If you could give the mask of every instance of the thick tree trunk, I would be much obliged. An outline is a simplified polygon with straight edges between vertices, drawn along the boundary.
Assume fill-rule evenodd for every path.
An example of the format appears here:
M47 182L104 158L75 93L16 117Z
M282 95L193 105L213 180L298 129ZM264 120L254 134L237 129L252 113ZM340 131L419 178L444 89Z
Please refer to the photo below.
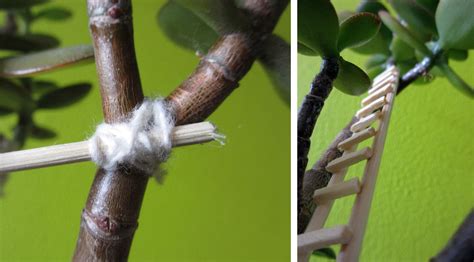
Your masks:
M297 138L297 153L298 157L297 166L297 182L298 198L302 197L303 180L304 174L306 170L311 142L311 137L318 118L326 100L333 88L333 82L336 78L338 73L339 67L337 58L330 58L328 59L324 59L321 66L321 70L315 77L310 86L310 90L304 99L298 113ZM298 213L301 213L302 206L298 205Z
M244 7L253 20L252 32L239 32L221 37L210 51L203 59L193 74L166 99L175 110L177 124L202 121L211 114L238 84L239 80L248 72L259 51L261 41L272 31L288 0L277 1L269 0L246 0ZM73 261L123 261L127 260L133 236L138 224L138 218L143 198L148 180L147 176L130 167L125 166L114 172L109 172L99 169L94 179L82 217L80 232ZM143 100L143 96L134 49L131 9L131 0L88 0L88 11L90 18L90 28L94 44L96 63L101 89L102 102L105 120L110 123L122 120L133 108Z

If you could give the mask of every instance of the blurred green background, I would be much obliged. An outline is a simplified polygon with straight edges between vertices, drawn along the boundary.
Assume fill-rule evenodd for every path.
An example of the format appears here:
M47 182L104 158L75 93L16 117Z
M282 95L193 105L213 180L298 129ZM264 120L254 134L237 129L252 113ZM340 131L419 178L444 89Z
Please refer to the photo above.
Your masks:
M224 147L217 143L176 149L165 166L167 174L163 185L150 181L145 197L139 221L140 225L132 245L129 261L289 261L290 255L290 109L278 96L259 64L255 64L248 75L240 82L240 86L210 118L227 137ZM6 185L6 196L0 200L0 261L70 261L74 249L79 227L80 217L96 168L93 163L82 163L14 173ZM198 63L198 58L192 53L177 47L166 38L157 26L156 14L165 1L155 0L134 1L134 21L136 50L144 91L147 96L166 96L190 74ZM95 66L90 64L40 76L42 78L55 80L62 85L83 81L93 82L94 90L82 102L63 110L38 112L34 116L38 123L46 124L60 134L57 138L48 140L28 140L27 148L84 140L93 133L95 125L101 122L102 116ZM74 17L64 23L38 22L32 27L32 32L48 32L62 39L62 46L90 43L85 0L64 0L51 2L50 6L57 5L69 8L74 12ZM290 36L290 11L288 7L277 27L276 33L288 41ZM0 118L0 132L8 132L17 120L13 117Z
M433 83L425 85L411 85L397 97L392 116L380 171L362 251L360 261L427 261L439 252L472 208L474 201L474 140L472 136L474 127L474 102L451 86L445 78L437 78ZM360 107L361 97L351 97L334 88L319 118L313 136L309 163L313 164ZM309 89L309 84L314 76L319 70L321 59L298 55L298 106ZM330 226L348 223L354 196L336 201L326 226ZM465 62L450 63L456 71L470 84L474 86L474 52L470 52L470 58ZM338 12L345 10L355 10L360 0L331 0ZM346 59L362 67L368 58L348 50L340 54ZM363 174L363 164L359 164L349 170L348 179ZM324 260L313 258L314 262Z

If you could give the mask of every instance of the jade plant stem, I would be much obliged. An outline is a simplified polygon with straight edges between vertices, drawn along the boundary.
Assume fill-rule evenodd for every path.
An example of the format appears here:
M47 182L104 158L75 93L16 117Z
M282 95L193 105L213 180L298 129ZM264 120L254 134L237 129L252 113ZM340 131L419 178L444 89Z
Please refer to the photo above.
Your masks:
M236 32L221 37L201 61L192 75L178 87L166 100L174 108L177 125L201 121L208 117L238 85L238 81L246 74L258 55L261 41L270 34L289 0L273 1L264 1L246 0L244 4L245 11L250 14L254 26L250 32ZM73 259L75 261L126 261L129 253L148 180L148 176L130 167L124 167L112 172L99 169L96 174L82 216L80 231ZM133 35L131 0L88 0L89 25L94 44L95 58L99 80L105 121L109 123L122 120L133 108L143 100L143 95L135 53Z
M338 143L350 137L352 133L350 130L351 125L357 121L357 117L353 117L345 127L340 132L327 149L323 153L320 158L311 169L305 172L303 178L301 191L298 191L298 234L303 233L307 226L311 218L316 206L313 202L312 196L315 190L326 187L332 175L332 174L325 169L328 163L342 155L342 152L337 147ZM418 78L428 73L430 69L434 66L436 59L440 54L436 54L431 58L425 58L419 63L401 77L399 81L399 90L398 94Z
M299 110L298 115L297 133L298 137L297 152L298 156L297 169L298 195L299 200L301 197L303 182L303 178L307 165L308 159L308 155L311 143L310 139L318 118L326 100L332 90L333 82L336 78L338 73L339 67L337 58L327 58L322 61L321 69L312 82L310 86L310 91L305 97ZM300 211L300 205L298 205L298 214Z

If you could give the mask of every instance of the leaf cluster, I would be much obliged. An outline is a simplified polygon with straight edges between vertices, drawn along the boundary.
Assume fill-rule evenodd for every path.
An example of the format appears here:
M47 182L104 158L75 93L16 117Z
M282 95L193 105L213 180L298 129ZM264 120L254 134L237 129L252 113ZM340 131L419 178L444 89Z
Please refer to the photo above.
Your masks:
M365 50L369 44L376 46L382 40L378 38L381 33L381 22L379 18L368 10L363 10L357 13L350 13L346 12L338 16L334 7L329 0L300 0L298 3L298 50L300 54L311 56L321 56L323 59L328 58L339 58L339 72L334 84L336 88L345 93L351 95L359 95L367 91L371 84L369 76L360 68L356 65L343 59L340 54L343 50L348 48Z
M170 0L158 11L157 20L159 26L166 36L177 45L184 48L196 52L200 57L206 54L219 37L238 32L243 33L249 32L252 26L252 22L251 18L243 8L241 0L203 0L199 1L191 0ZM262 42L262 50L258 57L259 61L283 100L289 104L290 98L290 46L282 39L275 35L271 35ZM271 3L277 5L285 2L280 0L272 0Z
M6 21L0 29L0 49L4 55L0 59L0 117L15 114L19 119L13 130L13 140L17 148L22 147L28 137L43 139L51 138L57 135L54 131L35 122L33 116L37 110L50 110L63 108L76 103L86 96L91 89L91 83L75 83L65 86L59 86L56 82L43 79L37 79L36 75L82 62L92 61L93 55L93 48L89 45L83 45L64 48L59 48L60 42L54 35L31 32L31 25L37 21L42 20L57 22L68 20L72 15L71 11L60 7L41 7L48 0L1 0L0 5L0 11L5 12Z

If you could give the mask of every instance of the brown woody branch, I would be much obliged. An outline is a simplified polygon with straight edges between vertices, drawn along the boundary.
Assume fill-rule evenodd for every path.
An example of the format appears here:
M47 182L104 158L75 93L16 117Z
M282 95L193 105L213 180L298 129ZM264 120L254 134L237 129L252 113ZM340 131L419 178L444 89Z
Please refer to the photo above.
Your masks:
M237 32L221 37L199 64L195 72L166 99L175 110L177 124L182 124L200 121L208 117L238 85L238 81L246 74L255 60L260 49L259 45L272 31L288 0L277 1L267 0L247 0L243 6L251 17L254 26L250 32ZM147 176L128 166L124 166L117 171L109 172L99 169L94 179L82 217L81 226L73 261L123 261L127 259L134 233L137 227L141 205L148 180ZM90 29L94 44L96 64L99 78L105 122L121 121L137 104L142 102L143 96L134 48L131 8L131 0L88 0L88 11L90 19Z

